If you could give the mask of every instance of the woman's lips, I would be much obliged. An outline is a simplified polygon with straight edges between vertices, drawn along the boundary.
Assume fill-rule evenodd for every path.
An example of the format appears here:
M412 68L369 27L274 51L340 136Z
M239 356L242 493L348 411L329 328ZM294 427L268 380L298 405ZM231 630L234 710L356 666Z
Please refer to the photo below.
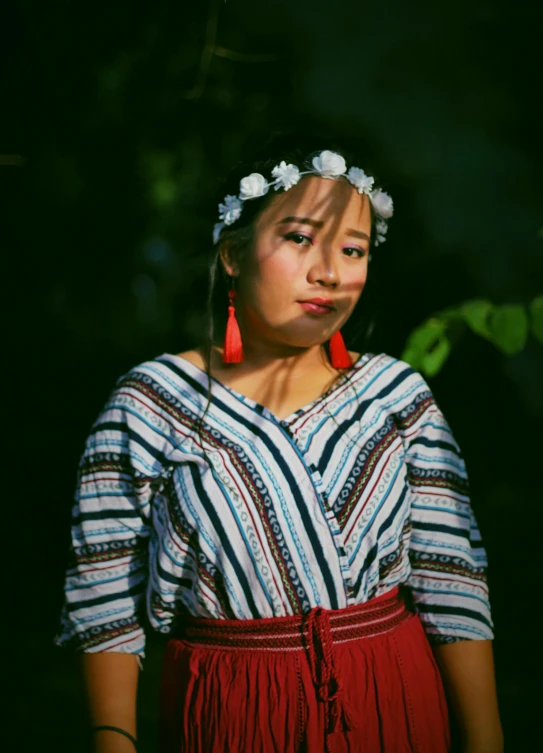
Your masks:
M333 309L313 303L307 302L299 302L302 307L305 310L310 313L321 315L329 314L333 312Z

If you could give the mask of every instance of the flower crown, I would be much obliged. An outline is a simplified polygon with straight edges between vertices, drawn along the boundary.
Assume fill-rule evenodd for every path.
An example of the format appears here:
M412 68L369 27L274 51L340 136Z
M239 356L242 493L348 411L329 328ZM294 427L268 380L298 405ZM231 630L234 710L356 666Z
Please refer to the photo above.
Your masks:
M239 196L227 195L223 203L219 203L219 222L214 225L213 234L213 244L217 243L222 229L238 220L241 215L244 201L266 195L271 185L278 191L281 187L286 191L295 186L303 175L316 174L324 178L335 179L343 176L360 192L368 195L375 212L379 218L376 223L377 234L374 245L383 244L388 228L387 219L393 215L393 203L391 197L380 189L373 189L374 178L369 176L359 167L350 167L348 171L345 160L339 153L325 150L312 159L313 169L301 172L295 164L287 164L283 161L272 169L273 181L269 182L259 173L253 173L241 179Z

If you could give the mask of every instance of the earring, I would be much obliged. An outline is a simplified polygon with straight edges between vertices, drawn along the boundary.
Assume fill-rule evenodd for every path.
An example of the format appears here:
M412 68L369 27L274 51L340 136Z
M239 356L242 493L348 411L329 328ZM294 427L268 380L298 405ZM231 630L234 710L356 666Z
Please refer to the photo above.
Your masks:
M228 292L229 300L227 321L224 342L222 363L239 363L243 361L244 357L240 330L235 311L235 301L237 294L235 287L235 278L231 277L231 286ZM338 329L329 340L331 363L334 368L348 368L352 365L352 361L346 347L340 331Z
M330 350L331 363L334 368L347 368L353 365L351 358L346 348L341 332L339 330L334 333L329 342Z
M231 277L231 286L228 292L229 299L228 312L228 317L226 327L222 361L225 363L239 363L243 361L244 357L242 347L241 335L238 322L236 318L234 302L237 294L235 288L235 278Z

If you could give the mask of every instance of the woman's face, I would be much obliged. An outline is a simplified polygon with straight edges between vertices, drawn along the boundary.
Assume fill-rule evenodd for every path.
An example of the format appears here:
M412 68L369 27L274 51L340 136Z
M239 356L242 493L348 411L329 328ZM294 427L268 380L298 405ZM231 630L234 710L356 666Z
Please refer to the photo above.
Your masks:
M367 277L371 219L369 199L346 181L311 176L303 179L290 190L278 194L257 220L253 253L245 261L236 282L237 291L236 310L244 341L256 340L272 344L306 348L323 343L346 322L362 293ZM299 302L315 297L331 299L336 309L324 315L309 313ZM225 264L229 273L235 268Z

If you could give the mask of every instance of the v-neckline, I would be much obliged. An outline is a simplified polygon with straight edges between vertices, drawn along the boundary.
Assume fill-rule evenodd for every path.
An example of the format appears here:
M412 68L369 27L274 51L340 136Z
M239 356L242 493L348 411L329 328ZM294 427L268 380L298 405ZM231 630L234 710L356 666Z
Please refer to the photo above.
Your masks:
M239 401L255 410L268 416L281 425L287 425L303 414L307 412L325 398L333 395L340 386L344 384L345 380L341 379L328 390L316 398L285 417L281 419L268 408L264 405L228 386L212 375L211 380ZM207 373L198 366L182 356L176 354L164 353L160 358L169 358L187 365L197 373L207 378ZM354 362L353 366L356 372L376 354L370 353L364 353Z

